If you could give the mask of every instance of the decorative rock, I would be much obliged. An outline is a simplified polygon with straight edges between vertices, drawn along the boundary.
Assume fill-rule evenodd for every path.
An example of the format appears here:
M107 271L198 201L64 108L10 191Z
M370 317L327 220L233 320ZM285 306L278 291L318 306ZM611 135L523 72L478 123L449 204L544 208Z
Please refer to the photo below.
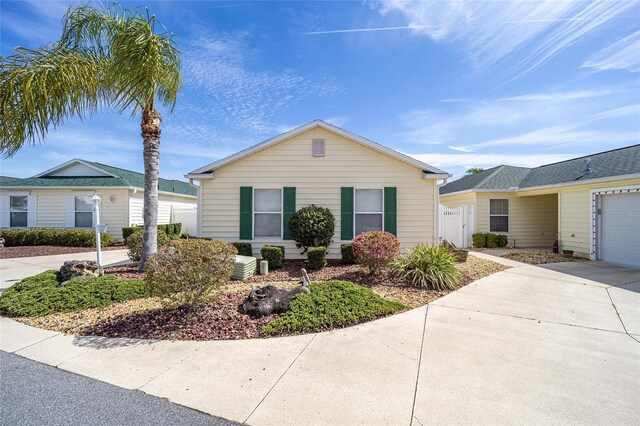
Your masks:
M291 301L295 298L297 294L303 293L307 294L311 291L306 287L297 287L291 290L287 290L270 285L261 287L259 286L253 287L248 297L242 306L244 312L253 317L260 317L276 313L283 313L289 309Z
M98 266L96 261L86 261L72 260L70 261L66 261L60 269L60 276L62 281L61 285L65 285L66 282L74 278L80 277L84 279L88 279L99 276L103 273Z

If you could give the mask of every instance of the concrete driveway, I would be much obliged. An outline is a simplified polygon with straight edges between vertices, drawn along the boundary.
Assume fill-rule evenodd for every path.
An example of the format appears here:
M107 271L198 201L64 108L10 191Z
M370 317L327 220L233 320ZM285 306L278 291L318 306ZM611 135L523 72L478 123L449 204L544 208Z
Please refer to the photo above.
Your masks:
M354 327L304 336L238 341L162 342L70 336L34 329L3 318L0 322L0 349L126 388L137 389L214 415L254 425L457 424L640 424L640 271L592 262L534 267L507 261L514 267L469 285L422 308Z

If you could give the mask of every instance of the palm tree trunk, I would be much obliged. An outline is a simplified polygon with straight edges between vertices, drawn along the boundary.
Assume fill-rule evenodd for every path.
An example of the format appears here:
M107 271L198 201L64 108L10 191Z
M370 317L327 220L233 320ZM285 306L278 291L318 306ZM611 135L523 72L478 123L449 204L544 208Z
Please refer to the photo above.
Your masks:
M146 260L157 251L157 234L158 200L159 160L160 135L161 131L160 125L161 117L154 107L151 111L143 112L141 126L143 141L144 172L144 205L143 218L144 222L143 235L143 239L139 272L143 271Z

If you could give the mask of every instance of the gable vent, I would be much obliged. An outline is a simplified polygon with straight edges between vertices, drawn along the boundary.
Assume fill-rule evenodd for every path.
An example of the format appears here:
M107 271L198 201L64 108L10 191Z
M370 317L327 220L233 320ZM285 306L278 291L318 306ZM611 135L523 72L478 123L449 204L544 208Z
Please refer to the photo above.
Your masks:
M312 142L312 156L317 157L323 157L325 154L325 140L323 139L313 139Z

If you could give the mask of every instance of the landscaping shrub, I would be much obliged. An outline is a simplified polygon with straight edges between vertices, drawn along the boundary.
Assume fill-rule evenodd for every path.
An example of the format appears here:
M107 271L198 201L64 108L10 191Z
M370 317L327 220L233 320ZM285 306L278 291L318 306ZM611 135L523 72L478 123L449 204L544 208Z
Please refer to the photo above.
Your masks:
M345 244L341 244L341 260L343 264L353 264L357 262L353 253L352 243L343 243Z
M487 233L489 234L485 234L486 242L486 247L489 248L496 248L497 246L497 237L499 237L495 234Z
M298 247L302 247L306 251L308 247L316 247L323 246L327 247L331 244L335 228L335 220L334 216L329 209L314 205L310 205L302 208L291 216L288 226Z
M164 232L167 236L172 237L177 237L181 234L182 224L180 223L171 223L169 224L158 224L157 226L158 232ZM123 227L122 230L123 239L125 240L136 231L143 231L143 226L133 226L131 227Z
M312 283L310 286L311 294L299 294L292 302L289 310L276 319L263 326L263 334L272 335L286 333L315 332L352 325L390 315L404 309L404 305L386 300L372 291L366 288L347 281L326 281Z
M327 262L327 249L323 245L318 247L309 247L307 253L308 259L309 261L308 265L309 269L314 270L318 270L326 266Z
M126 244L129 250L127 254L129 258L133 261L140 261L142 248L143 233L141 230L137 230L126 239ZM167 236L165 232L159 230L157 233L157 243L158 249L167 245L171 242L170 236Z
M239 255L252 257L253 256L252 247L251 243L239 242L235 242L231 244L236 248L238 256Z
M277 269L282 268L284 255L283 254L283 249L278 246L265 245L267 246L262 247L261 252L262 259L268 261L269 267L271 269Z
M477 248L482 248L486 247L486 234L482 233L474 233L473 235L472 233L472 238L473 246Z
M90 229L60 229L38 228L32 228L28 229L8 229L0 231L0 238L5 238L5 247L22 246L34 246L43 245L73 247L90 247L95 246L95 231ZM116 244L116 239L111 234L105 233L101 233L101 246L110 246Z
M371 231L359 234L352 242L353 252L358 263L362 263L368 267L371 273L375 273L399 255L400 249L400 244L395 235L385 231Z
M504 234L497 234L496 237L496 244L498 248L506 247L508 243L508 236Z
M411 279L413 284L423 287L429 287L436 290L454 289L461 275L460 271L456 268L455 261L456 256L445 246L428 245L427 244L414 246L401 256L394 261L393 266L397 273L404 277Z
M149 294L143 280L122 280L110 274L87 280L76 278L69 281L63 287L60 284L58 271L51 270L24 279L6 290L0 296L0 312L5 315L16 316L41 316L57 312L69 312L98 307L104 307L112 303L136 298L147 297Z
M213 296L213 291L230 280L233 270L237 251L233 245L221 241L194 239L183 240L178 239L161 248L148 261L146 267L146 281L149 291L152 295L162 297L165 305L172 308L183 306L192 307L208 300Z

